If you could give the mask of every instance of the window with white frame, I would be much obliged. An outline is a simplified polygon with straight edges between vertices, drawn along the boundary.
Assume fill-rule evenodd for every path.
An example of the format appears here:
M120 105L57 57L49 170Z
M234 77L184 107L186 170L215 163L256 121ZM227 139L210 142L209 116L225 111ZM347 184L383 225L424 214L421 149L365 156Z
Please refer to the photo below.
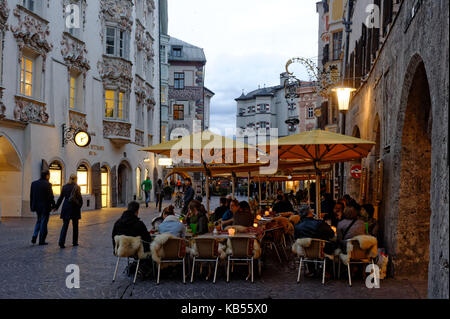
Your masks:
M23 55L21 60L20 71L20 94L31 97L34 96L33 92L35 64L35 63L34 59L30 56Z
M111 26L106 26L106 54L127 59L129 59L129 36L128 32L120 28Z
M71 1L68 12L66 11L65 10L66 14L65 18L69 20L65 20L67 32L68 32L73 36L79 38L81 38L81 24L83 20L82 14L83 14L82 2L83 1L80 0L76 1ZM68 21L70 24L69 26L67 23ZM74 20L77 19L77 21Z
M145 117L144 111L144 107L142 103L136 105L136 125L137 129L144 130L144 115Z
M307 112L307 117L310 119L314 117L314 111L313 107L308 107Z
M73 69L70 73L69 80L69 108L72 109L83 110L83 78L80 73L74 70Z
M41 14L42 12L42 0L22 0L21 2L22 6L29 10L35 12L33 13Z
M144 5L143 7L144 0L136 0L135 9L136 7L136 17L142 21L143 22L142 20L144 16Z
M255 106L249 106L248 109L248 113L254 113L256 109Z
M118 90L105 90L105 118L109 119L124 120L128 120L128 102L127 95L125 92Z
M142 51L143 50L137 50L136 55L136 73L143 77L145 76L144 65L144 55Z
M184 72L175 72L174 75L174 88L177 89L184 89L185 85L185 76Z
M257 110L260 112L268 112L270 111L270 107L269 104L258 104L258 106Z
M153 64L143 56L143 60L145 76L147 82L152 82L153 78Z

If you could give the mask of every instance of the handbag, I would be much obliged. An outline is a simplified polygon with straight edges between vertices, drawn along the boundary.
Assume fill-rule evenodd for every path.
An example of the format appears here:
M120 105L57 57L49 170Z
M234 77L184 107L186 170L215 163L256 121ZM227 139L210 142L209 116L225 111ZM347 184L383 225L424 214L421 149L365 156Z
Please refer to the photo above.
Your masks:
M80 208L82 205L82 204L78 196L79 185L75 185L72 190L69 198L69 202L76 206Z

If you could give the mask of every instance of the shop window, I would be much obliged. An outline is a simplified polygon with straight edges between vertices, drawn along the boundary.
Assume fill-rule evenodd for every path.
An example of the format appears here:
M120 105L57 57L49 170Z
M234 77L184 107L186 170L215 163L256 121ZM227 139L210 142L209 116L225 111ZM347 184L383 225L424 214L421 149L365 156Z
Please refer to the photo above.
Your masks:
M63 181L62 179L63 173L61 164L57 162L52 162L49 167L50 176L50 180L48 181L52 184L52 188L54 195L59 195L61 194Z
M102 208L110 207L109 206L109 177L108 170L106 167L102 167L101 170L101 194Z
M87 195L88 193L88 169L86 165L83 164L79 166L77 170L77 176L78 184L81 190L81 194L83 195Z

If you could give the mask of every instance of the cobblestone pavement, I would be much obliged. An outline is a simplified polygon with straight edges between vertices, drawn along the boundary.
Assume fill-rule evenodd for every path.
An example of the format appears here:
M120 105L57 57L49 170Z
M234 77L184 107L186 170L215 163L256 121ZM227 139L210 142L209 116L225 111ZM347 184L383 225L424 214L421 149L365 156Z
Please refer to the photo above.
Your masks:
M49 224L48 246L34 246L30 243L35 218L13 219L2 218L0 225L0 298L79 298L83 299L126 298L138 298L155 299L159 298L190 299L203 298L207 299L224 298L252 299L261 298L314 298L426 298L427 283L388 279L381 281L381 289L367 289L362 279L355 279L352 287L348 287L345 275L339 280L331 280L323 287L319 278L302 278L301 284L296 284L297 273L292 264L283 266L269 254L261 278L256 275L254 283L244 280L247 274L245 269L240 273L237 268L232 275L230 284L225 282L225 267L220 265L216 284L205 280L205 275L197 276L193 284L181 284L181 273L162 273L160 286L157 286L154 278L144 280L139 277L133 290L130 284L132 280L122 273L127 262L122 262L116 282L112 284L112 277L116 259L112 253L111 231L114 223L119 217L124 209L115 208L83 213L80 223L80 247L71 247L71 225L67 236L66 249L60 249L57 244L61 223L59 216L51 216ZM80 289L66 289L66 267L70 264L77 264L80 268ZM143 207L140 214L141 218L148 226L157 213L154 209Z

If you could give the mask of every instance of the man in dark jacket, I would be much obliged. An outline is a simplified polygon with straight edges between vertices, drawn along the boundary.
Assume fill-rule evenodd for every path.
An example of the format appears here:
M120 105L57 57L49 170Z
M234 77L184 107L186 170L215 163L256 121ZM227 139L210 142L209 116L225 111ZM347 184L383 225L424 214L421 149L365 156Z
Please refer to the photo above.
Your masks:
M308 207L303 208L300 214L301 218L301 222L296 225L294 229L295 230L294 235L295 239L302 238L313 238L325 240L331 240L335 236L334 232L328 224L322 220L317 220L313 218L312 210Z
M52 189L52 186L49 181L50 177L49 171L43 171L39 180L35 181L31 184L30 197L30 207L31 211L37 213L37 220L32 238L32 242L34 245L39 234L39 245L48 245L45 241L48 232L47 228L50 212L55 205L54 197Z
M151 237L145 225L138 217L140 205L136 202L130 202L128 205L128 210L124 212L120 219L115 222L112 233L113 250L115 245L114 237L118 235L123 235L127 236L134 237L140 236L144 242L143 244L144 252L150 252L150 247Z
M64 200L61 212L60 217L63 221L63 225L61 231L59 240L59 244L60 248L65 248L65 243L67 232L69 225L70 221L72 221L73 231L73 238L72 242L73 246L78 246L78 225L81 218L81 209L83 205L83 200L80 188L77 184L77 175L73 174L69 178L69 183L63 186L61 194L53 211L57 211Z
M184 206L181 213L182 215L186 215L188 211L188 206L191 201L194 200L195 193L192 187L192 182L190 178L187 178L185 181L185 186L186 186L183 199Z

